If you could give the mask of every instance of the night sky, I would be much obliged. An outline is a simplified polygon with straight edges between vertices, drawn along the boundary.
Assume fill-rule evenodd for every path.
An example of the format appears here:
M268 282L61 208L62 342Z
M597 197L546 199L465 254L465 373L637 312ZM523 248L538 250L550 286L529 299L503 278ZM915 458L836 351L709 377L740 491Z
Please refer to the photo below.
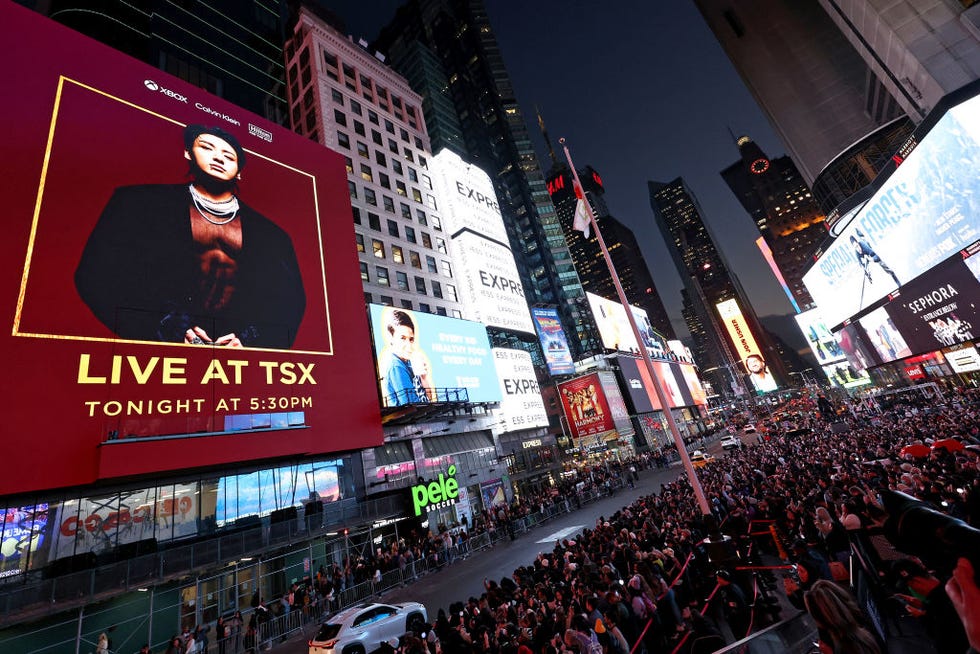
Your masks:
M654 220L648 197L647 180L666 182L682 176L694 192L723 251L745 287L758 315L791 314L791 306L756 248L757 229L720 176L720 171L738 159L738 151L729 132L752 137L772 159L786 151L690 0L671 0L615 2L485 0L495 34L545 172L551 164L535 120L535 106L539 107L556 150L559 137L565 137L577 168L591 164L603 178L609 211L635 231L656 284L676 328L686 334L680 312L682 286ZM371 41L401 3L386 0L368 3L370 11L352 8L352 3L325 2L346 21L349 34Z

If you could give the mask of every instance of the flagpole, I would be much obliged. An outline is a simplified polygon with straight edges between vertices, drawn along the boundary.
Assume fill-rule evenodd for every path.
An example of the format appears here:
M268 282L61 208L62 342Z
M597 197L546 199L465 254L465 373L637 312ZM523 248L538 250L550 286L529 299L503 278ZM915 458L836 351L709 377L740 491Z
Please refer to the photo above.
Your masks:
M575 187L581 189L582 197L589 225L593 228L620 301L624 308L628 320L654 386L656 395L668 424L669 429L700 508L703 515L712 515L711 510L671 411L662 382L643 340L612 260L600 231L590 204L585 196L584 189L581 184L564 138L559 138L573 178Z

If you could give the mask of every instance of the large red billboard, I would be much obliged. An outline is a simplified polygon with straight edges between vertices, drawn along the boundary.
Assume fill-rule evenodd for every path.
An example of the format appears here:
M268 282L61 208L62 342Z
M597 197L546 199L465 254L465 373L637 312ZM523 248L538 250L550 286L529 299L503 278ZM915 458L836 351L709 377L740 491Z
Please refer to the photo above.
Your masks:
M598 374L593 373L558 385L559 393L572 437L576 439L606 433L616 429L613 415L603 389L602 381Z
M108 478L377 445L381 440L379 409L342 156L11 3L1 4L0 17L4 26L3 57L16 64L4 68L6 139L1 173L6 191L0 306L9 327L0 338L6 373L1 384L8 404L4 429L9 453L43 450L43 458L6 467L0 478L0 494L87 483Z

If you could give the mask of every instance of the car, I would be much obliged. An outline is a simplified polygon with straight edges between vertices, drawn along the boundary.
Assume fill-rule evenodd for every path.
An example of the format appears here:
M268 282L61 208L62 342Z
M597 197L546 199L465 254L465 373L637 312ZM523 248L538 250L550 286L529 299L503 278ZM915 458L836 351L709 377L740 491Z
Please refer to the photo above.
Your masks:
M692 464L695 468L703 467L714 461L714 457L699 450L693 452L690 457Z
M756 428L754 424L748 424L744 426L743 431L745 433L756 433Z
M731 449L737 449L743 446L740 436L732 434L734 435L728 435L722 438L720 442L721 447L726 450Z
M308 642L309 654L369 654L377 650L382 643L395 639L399 639L408 632L420 632L427 621L427 612L422 604L414 602L392 604L366 603L349 608L334 615L322 624L315 637Z

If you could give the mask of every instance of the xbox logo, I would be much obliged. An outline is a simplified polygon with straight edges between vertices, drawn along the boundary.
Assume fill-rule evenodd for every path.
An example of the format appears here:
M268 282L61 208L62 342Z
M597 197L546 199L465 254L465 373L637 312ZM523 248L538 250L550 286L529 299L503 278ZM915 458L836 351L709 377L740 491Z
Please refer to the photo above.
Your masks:
M148 89L152 91L158 91L160 87L157 83L147 78L144 82L144 86Z

